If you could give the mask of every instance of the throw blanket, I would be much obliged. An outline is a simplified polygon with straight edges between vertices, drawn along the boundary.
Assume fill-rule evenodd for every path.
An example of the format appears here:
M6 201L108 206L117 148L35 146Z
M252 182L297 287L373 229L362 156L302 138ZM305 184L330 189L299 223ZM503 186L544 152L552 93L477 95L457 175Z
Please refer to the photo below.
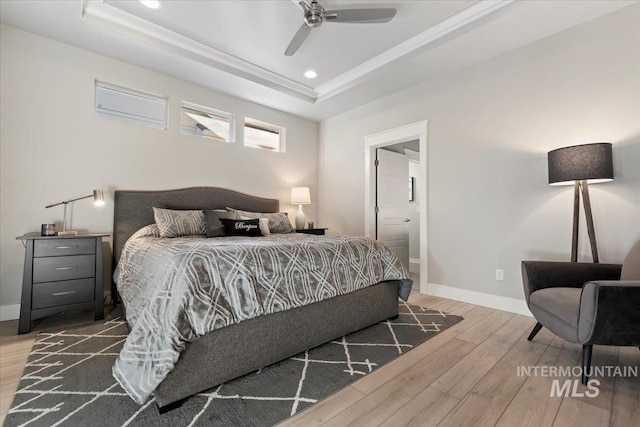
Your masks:
M275 234L268 237L231 237L209 238L194 236L175 238L160 238L156 225L150 225L138 231L127 242L113 277L126 309L127 320L131 331L113 368L114 377L137 403L143 404L173 368L186 343L213 330L263 315L287 310L344 294L387 280L401 280L400 297L407 300L412 281L408 272L385 246L368 238L343 236L331 237L300 234Z

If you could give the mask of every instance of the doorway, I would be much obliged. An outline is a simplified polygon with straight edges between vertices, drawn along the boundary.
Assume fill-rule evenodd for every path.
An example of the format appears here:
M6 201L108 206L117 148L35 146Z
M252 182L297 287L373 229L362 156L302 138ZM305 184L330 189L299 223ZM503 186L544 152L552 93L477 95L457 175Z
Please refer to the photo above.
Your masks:
M428 282L427 235L427 121L420 122L381 132L365 137L365 236L382 241L405 261L409 270L419 271L419 291L425 294ZM390 166L384 167L390 171L390 176L385 179L380 190L377 170L379 171L380 152L384 158L391 158ZM407 177L402 179L400 154L395 155L390 151L403 152L411 171L407 168ZM416 240L414 251L411 251L410 242L402 240L401 235L405 232ZM410 201L408 177L415 177L413 192L414 202ZM402 180L402 185L393 184ZM404 251L406 245L406 256Z

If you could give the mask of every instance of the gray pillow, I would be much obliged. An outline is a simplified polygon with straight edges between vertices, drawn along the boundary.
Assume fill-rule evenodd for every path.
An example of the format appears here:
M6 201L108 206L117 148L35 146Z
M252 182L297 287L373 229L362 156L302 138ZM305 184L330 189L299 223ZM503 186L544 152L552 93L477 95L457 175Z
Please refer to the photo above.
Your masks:
M256 219L263 218L268 218L269 222L269 228L270 232L275 234L280 233L295 233L295 232L288 218L287 213L283 212L275 213L264 213L244 211L227 207L228 212L233 212L240 218Z
M205 216L206 234L207 237L218 237L225 236L225 228L223 224L220 220L223 219L237 219L235 213L224 210L203 210L204 216Z
M158 208L154 207L154 218L160 233L160 237L170 238L188 235L204 235L206 232L205 218L204 213L200 210L175 210Z

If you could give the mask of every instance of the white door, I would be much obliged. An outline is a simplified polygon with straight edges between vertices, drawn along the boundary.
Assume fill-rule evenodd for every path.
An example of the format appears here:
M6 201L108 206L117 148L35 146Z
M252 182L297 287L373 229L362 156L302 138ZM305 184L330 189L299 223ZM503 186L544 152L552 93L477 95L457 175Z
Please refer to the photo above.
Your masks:
M405 155L377 148L377 213L376 217L377 233L377 238L395 254L407 269L409 268L409 237L408 228L409 198L408 194L409 162Z

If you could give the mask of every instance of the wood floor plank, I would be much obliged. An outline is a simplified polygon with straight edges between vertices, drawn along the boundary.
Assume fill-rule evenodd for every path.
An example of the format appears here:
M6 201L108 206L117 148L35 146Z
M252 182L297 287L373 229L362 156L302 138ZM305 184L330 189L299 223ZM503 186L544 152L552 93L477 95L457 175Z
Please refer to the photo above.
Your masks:
M427 357L414 365L415 369L407 370L391 381L387 382L323 425L339 427L348 426L364 426L379 425L385 421L404 405L424 390L437 378L449 369L475 346L474 344L457 339L453 339L441 347L446 357Z
M479 344L503 326L508 321L516 315L502 311L495 311L484 318L471 328L466 331L457 338L478 344Z
M431 387L427 388L408 402L393 415L380 425L383 427L388 427L407 426L414 427L435 426L460 402L454 398Z
M565 381L572 377L549 377L533 374L526 377L525 381L498 421L495 427L552 427L563 397L550 397L553 380ZM579 349L565 341L556 337L560 345L549 345L543 355L535 366L543 367L554 366L575 366L580 356ZM523 369L529 367L523 365ZM524 372L519 375L526 375Z
M610 412L606 410L574 398L564 398L562 402L554 423L553 427L582 427L586 426L593 427L605 427L609 426L610 416Z
M464 398L461 402L439 425L452 427L465 426L475 427L480 426L494 426L515 395L520 389L526 378L517 376L517 366L529 366L538 362L548 345L530 342L523 336L507 353Z
M432 387L459 400L465 397L469 392L495 365L509 350L513 345L491 337L479 345L443 375L433 382Z
M617 427L640 426L640 377L634 375L630 372L628 376L620 376L615 378L615 388L611 411L611 427ZM617 365L621 368L635 368L635 372L640 376L640 349L633 347L620 347L618 350L618 361Z
M593 376L589 379L597 381L598 396L592 397L588 395L580 397L573 397L591 405L596 406L610 412L612 403L615 386L615 377L610 376L605 374L604 376ZM597 368L611 369L617 366L618 356L618 347L612 346L593 346L592 367ZM581 394L590 390L581 384L578 389ZM581 358L576 366L581 367ZM580 376L575 376L574 380L580 380ZM579 348L582 346L575 345Z

